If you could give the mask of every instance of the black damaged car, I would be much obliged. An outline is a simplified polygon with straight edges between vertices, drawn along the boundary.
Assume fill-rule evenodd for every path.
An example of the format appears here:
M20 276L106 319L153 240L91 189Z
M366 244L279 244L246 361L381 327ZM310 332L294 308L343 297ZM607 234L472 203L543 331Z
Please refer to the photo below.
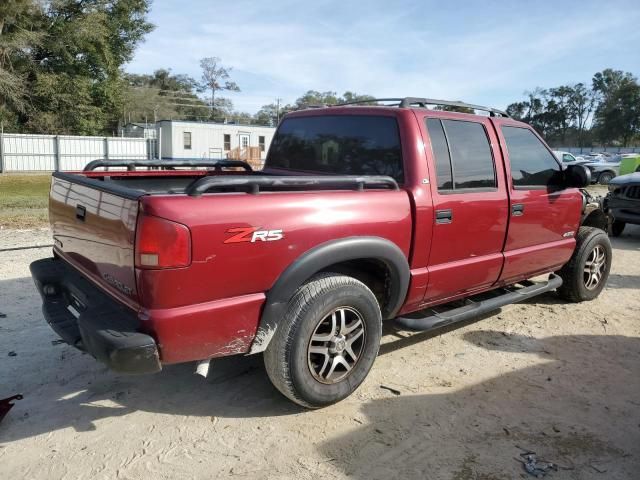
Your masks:
M605 200L605 208L612 220L611 227L611 232L613 236L617 236L621 235L627 223L631 224L640 225L640 172L636 172L616 177L612 179L609 184L609 192Z

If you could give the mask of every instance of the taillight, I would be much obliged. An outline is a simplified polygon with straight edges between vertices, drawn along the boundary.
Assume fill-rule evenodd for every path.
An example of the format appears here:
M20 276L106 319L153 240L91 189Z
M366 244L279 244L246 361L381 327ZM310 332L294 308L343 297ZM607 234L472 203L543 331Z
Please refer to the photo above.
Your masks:
M189 229L185 225L157 217L141 214L138 220L136 235L135 260L136 267L147 269L157 269L183 267L188 266L191 262L191 237Z

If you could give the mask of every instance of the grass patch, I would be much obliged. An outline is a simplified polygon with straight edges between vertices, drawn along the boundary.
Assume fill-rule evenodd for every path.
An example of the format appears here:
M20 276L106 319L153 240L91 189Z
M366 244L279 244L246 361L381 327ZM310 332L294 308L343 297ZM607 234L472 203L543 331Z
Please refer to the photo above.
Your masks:
M41 175L11 175L0 175L0 227L19 229L44 227L48 225L48 198L51 178L51 174Z

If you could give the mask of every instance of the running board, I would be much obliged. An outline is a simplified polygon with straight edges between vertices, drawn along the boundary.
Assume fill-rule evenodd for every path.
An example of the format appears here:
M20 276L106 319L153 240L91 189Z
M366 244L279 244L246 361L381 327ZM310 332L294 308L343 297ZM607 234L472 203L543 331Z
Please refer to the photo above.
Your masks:
M513 290L507 290L498 296L478 301L468 300L466 305L441 312L437 312L432 309L413 313L408 316L395 317L394 323L406 330L425 331L443 327L455 323L465 321L495 310L503 306L519 302L558 288L562 285L562 278L552 273L546 282L528 284L527 286ZM427 314L422 316L419 314Z

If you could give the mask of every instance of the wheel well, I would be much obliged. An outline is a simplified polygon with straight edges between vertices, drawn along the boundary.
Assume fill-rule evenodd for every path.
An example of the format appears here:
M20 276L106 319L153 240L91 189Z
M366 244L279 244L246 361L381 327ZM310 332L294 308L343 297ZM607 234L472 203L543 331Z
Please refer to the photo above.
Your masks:
M382 261L375 259L356 259L333 264L322 269L321 272L334 272L353 277L366 285L374 294L382 311L388 303L390 295L389 283L390 281L390 272L388 267Z
M601 209L596 209L587 215L584 219L581 226L585 226L598 228L602 230L607 231L608 227L608 219L605 213Z
M404 302L410 284L410 269L404 252L394 243L387 239L379 237L348 237L322 243L303 254L286 268L266 294L265 305L262 312L256 336L252 344L250 352L257 353L265 350L274 334L280 321L284 316L288 303L298 288L316 273L331 271L351 276L365 283L379 300L383 319L393 318ZM362 257L353 259L354 252L358 252Z

